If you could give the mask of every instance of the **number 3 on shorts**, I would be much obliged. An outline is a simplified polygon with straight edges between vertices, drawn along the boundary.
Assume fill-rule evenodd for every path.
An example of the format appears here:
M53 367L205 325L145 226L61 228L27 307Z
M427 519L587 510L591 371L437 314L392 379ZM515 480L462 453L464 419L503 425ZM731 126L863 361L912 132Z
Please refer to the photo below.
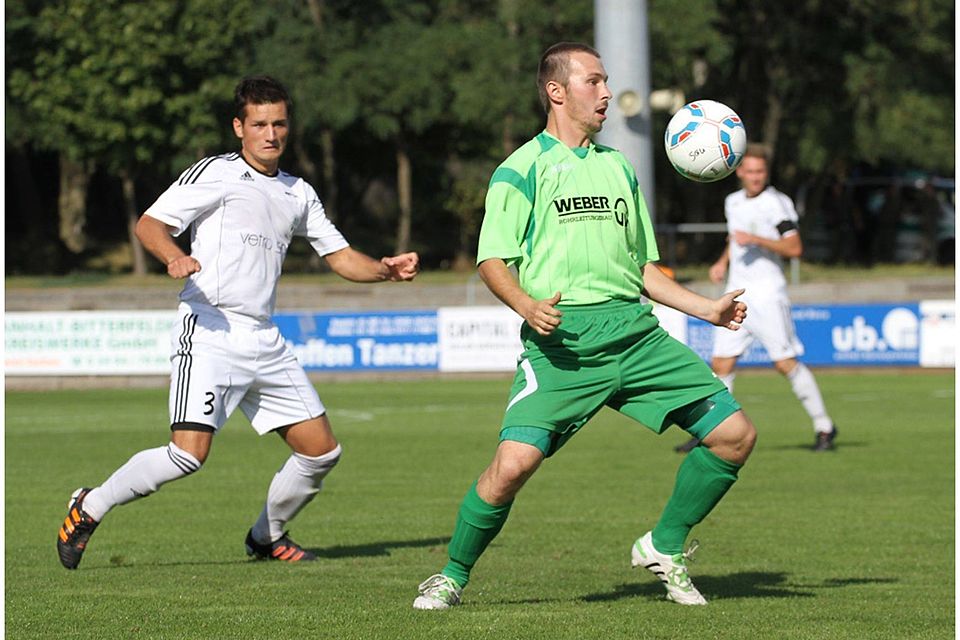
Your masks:
M202 415L209 415L213 414L215 410L214 406L214 402L216 397L214 393L210 391L205 392L206 399L204 403L205 409Z

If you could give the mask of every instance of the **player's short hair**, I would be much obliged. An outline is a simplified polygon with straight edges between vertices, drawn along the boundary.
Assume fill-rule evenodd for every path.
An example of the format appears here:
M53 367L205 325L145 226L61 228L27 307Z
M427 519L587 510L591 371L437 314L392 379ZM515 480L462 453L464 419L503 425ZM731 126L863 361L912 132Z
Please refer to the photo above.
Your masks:
M245 118L246 106L250 104L272 104L281 102L285 104L289 116L292 109L292 102L288 92L282 83L268 75L254 75L245 77L236 85L234 96L236 117L242 122Z
M761 143L748 143L743 157L751 157L763 159L768 166L770 163L770 158L771 154L768 146Z
M566 87L569 81L570 73L570 54L577 52L586 53L600 59L600 55L597 50L583 43L569 42L560 42L549 47L541 57L538 68L537 81L540 102L544 109L545 113L550 113L551 104L546 91L546 84L551 81L555 81Z

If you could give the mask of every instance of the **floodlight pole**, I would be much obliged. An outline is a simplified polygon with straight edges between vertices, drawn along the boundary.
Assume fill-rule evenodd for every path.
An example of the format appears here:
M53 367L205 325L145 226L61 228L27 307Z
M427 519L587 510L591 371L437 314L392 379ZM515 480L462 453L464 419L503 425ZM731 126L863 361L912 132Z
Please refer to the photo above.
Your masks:
M595 47L601 54L604 66L609 76L609 85L613 95L603 129L596 137L597 142L620 150L635 168L640 189L645 197L651 220L655 222L655 201L652 136L651 127L649 47L646 0L595 0Z

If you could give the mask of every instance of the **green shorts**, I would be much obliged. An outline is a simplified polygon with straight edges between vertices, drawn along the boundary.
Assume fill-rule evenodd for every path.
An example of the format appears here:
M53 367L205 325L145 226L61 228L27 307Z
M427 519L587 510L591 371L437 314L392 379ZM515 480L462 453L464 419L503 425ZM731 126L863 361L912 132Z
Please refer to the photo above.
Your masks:
M723 384L700 357L661 328L649 305L628 301L610 301L602 304L560 308L564 313L560 327L550 336L542 337L524 324L521 335L525 349L521 357L511 390L502 425L500 439L524 442L537 446L547 457L554 453L605 405L632 418L657 433L661 433L674 423L701 438L740 408Z

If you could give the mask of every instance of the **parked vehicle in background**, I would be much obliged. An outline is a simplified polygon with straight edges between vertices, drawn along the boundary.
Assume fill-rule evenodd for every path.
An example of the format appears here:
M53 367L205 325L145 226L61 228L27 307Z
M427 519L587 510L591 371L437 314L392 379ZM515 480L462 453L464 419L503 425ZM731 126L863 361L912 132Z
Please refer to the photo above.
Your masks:
M805 260L817 262L871 265L875 263L933 263L942 265L955 264L955 179L929 176L915 173L906 173L898 176L859 176L831 182L817 205L812 203L802 221L804 229Z
M936 191L937 197L940 202L940 216L937 228L936 245L936 262L941 265L954 264L956 259L955 238L956 215L955 206L955 181L943 179L943 188ZM936 182L933 187L937 189Z

